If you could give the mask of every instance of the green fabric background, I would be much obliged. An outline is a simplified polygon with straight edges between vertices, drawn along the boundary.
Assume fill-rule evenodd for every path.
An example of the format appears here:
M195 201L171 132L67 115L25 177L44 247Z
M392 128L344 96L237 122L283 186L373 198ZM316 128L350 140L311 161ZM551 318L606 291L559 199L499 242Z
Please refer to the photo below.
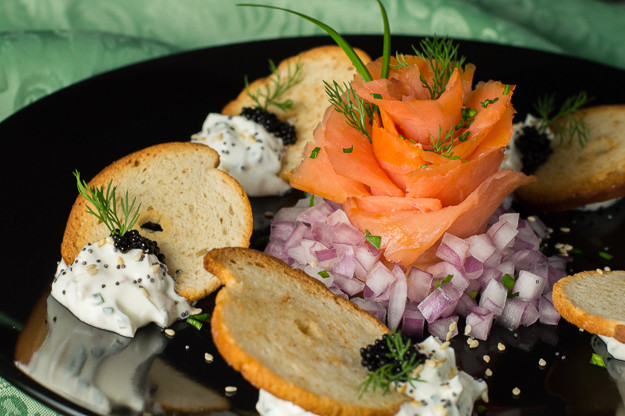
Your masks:
M133 63L192 49L262 39L323 34L314 25L289 14L255 8L236 7L236 0L0 0L0 121L29 104L64 87L97 74ZM478 40L532 48L575 56L625 69L625 3L620 1L578 0L384 0L393 33L409 35L446 35L454 38ZM382 33L377 3L371 0L244 0L249 3L262 3L290 8L318 18L344 34ZM58 414L25 395L0 376L0 414L10 416L44 416Z

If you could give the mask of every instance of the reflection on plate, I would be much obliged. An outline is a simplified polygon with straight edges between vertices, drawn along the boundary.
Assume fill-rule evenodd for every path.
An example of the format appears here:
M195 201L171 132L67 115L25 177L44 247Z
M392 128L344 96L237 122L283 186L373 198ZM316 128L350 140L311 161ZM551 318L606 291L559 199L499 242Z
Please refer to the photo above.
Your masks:
M230 406L228 413L253 414L257 392L218 356L207 327L199 331L182 322L175 324L176 335L170 339L154 326L145 327L131 340L84 325L46 295L60 256L59 249L66 218L76 194L71 172L76 168L89 178L112 161L132 151L161 141L186 140L199 129L207 112L217 111L240 92L245 74L252 79L265 75L267 59L277 61L311 47L331 42L325 37L260 42L194 51L129 67L80 83L37 102L0 124L0 140L14 163L2 165L4 193L20 203L18 207L0 219L12 242L6 253L15 267L0 294L0 373L15 385L59 411L74 415L140 410L176 409L183 413L204 414L210 410L205 398L213 398L219 407ZM460 366L475 377L486 377L490 391L488 414L613 414L622 407L622 367L615 366L604 369L588 365L589 354L600 345L588 334L564 322L556 327L537 325L511 332L496 326L489 340L472 350L461 336L453 340ZM565 57L523 49L463 41L459 51L477 66L476 79L496 79L517 85L514 101L520 119L524 117L536 97L554 91L563 97L575 93L580 86L596 97L594 104L621 103L624 96L608 85L620 85L624 71ZM608 267L625 269L625 200L600 212L572 212L552 214L519 211L524 215L537 214L554 231L547 249L553 249L556 242L569 243L583 252L569 266L571 271ZM269 220L265 214L295 201L299 196L296 192L281 199L259 198L252 200L255 224L254 247L262 248ZM374 56L381 54L381 39L377 36L355 36L348 39ZM393 49L406 52L419 38L395 37ZM580 81L561 86L561 73ZM213 296L197 305L210 312ZM227 386L237 386L236 395L224 395ZM615 256L607 261L597 254L603 250ZM205 352L215 356L212 364L205 362ZM517 386L522 392L517 398L511 391ZM538 363L542 357L548 363L542 368ZM583 391L584 407L578 404ZM589 379L596 391L587 388ZM500 352L498 342L507 347Z

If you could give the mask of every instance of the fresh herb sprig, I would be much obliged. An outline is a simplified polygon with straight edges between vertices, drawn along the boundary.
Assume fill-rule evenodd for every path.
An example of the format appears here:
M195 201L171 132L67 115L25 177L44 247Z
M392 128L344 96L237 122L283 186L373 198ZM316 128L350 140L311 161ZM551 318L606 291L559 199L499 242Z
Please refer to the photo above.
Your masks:
M559 109L555 111L555 94L547 94L537 99L533 106L540 118L538 129L540 133L545 133L548 128L551 128L555 135L559 137L561 145L567 136L571 144L576 138L578 142L583 147L587 139L587 128L583 118L579 114L578 110L588 104L592 99L584 90L574 95L567 97Z
M435 137L430 133L431 143L432 147L424 150L433 152L438 154L441 156L451 160L456 160L462 158L460 156L454 155L453 151L454 145L454 129L451 129L444 134L446 135L442 135L442 130L439 124L438 135L439 136Z
M411 383L420 379L412 372L423 362L422 355L416 351L409 338L405 337L399 332L395 332L385 336L388 351L385 355L389 362L370 373L366 380L361 384L360 389L361 394L366 393L370 387L375 392L379 387L386 395L396 383Z
M254 102L257 107L267 110L270 106L274 106L284 111L292 108L293 103L290 99L279 101L280 97L287 91L294 86L300 83L303 79L303 66L300 61L295 61L288 65L286 77L281 75L273 60L269 60L269 67L272 74L269 78L269 84L252 91L247 77L245 77L245 87L248 95Z
M433 78L431 82L427 81L422 73L420 77L422 84L430 93L431 99L438 99L445 90L448 82L456 68L461 68L465 60L464 56L458 57L458 45L453 43L450 39L434 37L423 39L420 43L420 50L413 46L415 54L425 60L433 73Z
M122 217L120 218L118 211L118 203L116 193L116 187L112 187L112 181L105 187L90 186L83 180L81 180L79 171L77 170L73 172L76 178L79 194L89 202L92 206L87 205L87 212L95 216L105 224L111 234L122 236L135 225L139 218L140 203L135 209L136 197L131 201L129 200L128 191L119 203Z
M332 85L324 80L326 94L328 95L329 101L337 112L343 114L348 125L366 136L371 143L371 136L366 126L371 124L375 106L367 102L358 96L351 85L345 82L343 87L334 80Z

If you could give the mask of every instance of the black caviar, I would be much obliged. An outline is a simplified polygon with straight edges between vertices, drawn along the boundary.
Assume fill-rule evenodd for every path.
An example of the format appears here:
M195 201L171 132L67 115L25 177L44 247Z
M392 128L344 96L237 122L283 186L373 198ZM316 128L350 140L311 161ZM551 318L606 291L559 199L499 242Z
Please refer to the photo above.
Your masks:
M533 174L542 164L546 162L553 151L550 145L550 140L544 132L540 132L535 126L525 126L521 128L519 137L515 138L515 144L521 155L522 167L521 171L527 175Z
M244 107L241 112L241 116L262 126L270 133L281 139L285 145L296 143L295 127L289 123L279 120L276 115L260 107Z
M137 248L141 249L146 253L155 255L162 263L164 260L164 255L160 251L157 242L144 237L139 234L137 230L129 230L122 237L118 233L112 235L115 247L122 252L126 252L132 249Z
M414 358L414 362L425 360L426 356L420 352L415 348L416 344L410 344L410 348L404 353L402 358L399 357L399 352L395 350L395 343L390 340L390 337L399 335L385 334L382 338L378 339L374 343L360 349L361 358L362 358L361 364L371 372L374 372L383 366L389 364L394 364L392 371L395 375L402 371L402 362L408 362ZM405 335L401 333L402 344L407 345L411 340Z

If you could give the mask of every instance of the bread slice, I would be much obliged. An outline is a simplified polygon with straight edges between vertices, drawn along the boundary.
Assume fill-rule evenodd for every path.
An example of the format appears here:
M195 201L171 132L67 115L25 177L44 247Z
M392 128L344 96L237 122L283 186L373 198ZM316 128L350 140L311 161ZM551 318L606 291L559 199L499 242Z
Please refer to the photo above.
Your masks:
M368 371L361 364L360 348L372 343L389 331L383 324L348 300L333 294L319 281L273 257L251 249L225 248L210 251L205 258L205 268L220 278L225 286L218 292L211 322L213 339L220 353L228 363L253 385L281 399L294 403L304 409L319 415L393 415L407 398L395 391L384 396L380 390L360 395L359 386L367 379Z
M554 285L553 292L553 305L563 318L575 325L592 333L615 338L620 342L625 342L625 271L586 271L563 278Z
M582 109L580 113L588 129L588 140L583 147L575 140L570 143L566 139L562 144L557 138L552 144L553 152L546 163L539 167L535 173L537 181L521 187L515 192L518 198L529 205L544 210L563 210L575 208L591 203L602 202L613 198L625 196L625 105L604 105Z
M90 185L107 186L111 180L113 186L117 187L118 198L127 192L131 201L134 197L141 204L138 221L134 227L143 235L157 242L171 275L175 277L175 291L190 300L197 300L212 292L220 286L220 280L203 269L203 257L210 249L227 246L248 246L253 227L253 220L250 202L241 186L232 177L218 169L219 155L206 145L188 142L170 142L149 147L123 157L105 168L91 180ZM83 197L78 196L69 215L61 247L61 255L69 265L85 244L95 242L109 235L108 228L94 216L86 212L87 202ZM163 231L150 231L159 226Z
M302 52L295 56L283 60L277 67L277 72L283 80L287 77L289 69L293 70L295 63L299 62L302 67L302 81L288 90L280 96L281 100L292 99L293 107L285 112L275 107L268 108L281 120L289 122L295 127L297 142L287 147L282 163L282 169L279 176L288 181L288 173L300 163L305 144L313 140L313 132L317 125L322 120L325 110L329 105L328 98L325 89L324 80L331 84L334 80L342 86L344 82L351 81L356 73L356 69L339 46L321 46ZM243 107L252 107L256 104L248 95L247 89L243 89L236 99L230 102L223 108L222 113L229 115L239 115ZM249 85L251 92L269 86L276 75L272 75L268 77L256 80ZM355 49L365 64L372 60L363 50Z

